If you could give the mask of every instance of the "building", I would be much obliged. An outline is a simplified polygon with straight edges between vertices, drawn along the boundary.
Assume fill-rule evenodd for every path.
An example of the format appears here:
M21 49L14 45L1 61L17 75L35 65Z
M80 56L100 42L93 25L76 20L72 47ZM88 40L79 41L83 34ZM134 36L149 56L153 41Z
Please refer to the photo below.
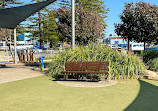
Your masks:
M17 44L24 44L22 45L29 44L33 44L33 37L32 33L23 33L25 34L21 34L17 36Z
M109 43L115 45L113 44L117 45L122 44L128 44L126 43L128 42L121 37L108 37Z

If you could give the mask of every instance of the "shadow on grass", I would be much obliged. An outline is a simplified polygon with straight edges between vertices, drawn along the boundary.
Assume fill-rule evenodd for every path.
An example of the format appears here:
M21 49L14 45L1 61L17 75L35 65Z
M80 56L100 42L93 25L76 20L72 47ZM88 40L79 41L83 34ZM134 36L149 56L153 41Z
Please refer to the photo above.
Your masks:
M158 86L153 85L147 82L140 80L139 79L140 85L140 91L137 97L124 111L158 111Z
M44 65L45 68L47 68L51 65L50 64L49 62L45 62Z

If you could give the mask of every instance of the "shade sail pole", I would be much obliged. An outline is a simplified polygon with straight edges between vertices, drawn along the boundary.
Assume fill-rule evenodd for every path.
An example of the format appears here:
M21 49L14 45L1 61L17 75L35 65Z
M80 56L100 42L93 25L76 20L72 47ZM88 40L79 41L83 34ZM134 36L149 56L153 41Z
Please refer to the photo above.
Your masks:
M75 0L72 0L71 8L72 10L72 47L74 51L75 45Z
M17 64L17 47L16 44L17 46L16 41L17 41L16 38L16 27L14 30L14 63Z

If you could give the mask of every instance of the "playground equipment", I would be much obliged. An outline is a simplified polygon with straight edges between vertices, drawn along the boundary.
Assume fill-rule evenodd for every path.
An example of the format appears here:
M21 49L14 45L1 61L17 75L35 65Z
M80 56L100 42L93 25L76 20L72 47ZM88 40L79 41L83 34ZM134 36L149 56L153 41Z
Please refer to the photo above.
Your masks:
M40 64L40 69L43 73L44 70L44 67L43 56L41 56L40 58L39 56Z
M0 64L9 63L10 62L9 49L7 46L3 46L5 47L0 47L1 51L0 49Z
M17 51L18 57L20 62L22 63L33 62L34 60L34 51L32 50L19 50L21 51Z
M3 28L14 29L14 53L15 51L14 56L14 63L17 64L17 55L16 51L17 53L16 46L16 26L26 19L27 18L32 15L36 12L47 6L52 3L56 1L57 0L48 0L46 1L40 2L38 3L30 4L22 6L10 8L2 9L0 9L0 28Z
M36 12L47 6L52 3L56 1L57 0L47 0L42 2L31 4L30 4L22 6L10 8L4 9L0 9L0 28L3 28L14 29L14 49L15 53L14 58L14 63L17 64L17 58L16 60L17 55L15 54L17 54L16 47L16 26L26 19L27 18L32 15ZM72 0L72 5L71 3L72 11L72 46L74 50L75 47L75 0Z

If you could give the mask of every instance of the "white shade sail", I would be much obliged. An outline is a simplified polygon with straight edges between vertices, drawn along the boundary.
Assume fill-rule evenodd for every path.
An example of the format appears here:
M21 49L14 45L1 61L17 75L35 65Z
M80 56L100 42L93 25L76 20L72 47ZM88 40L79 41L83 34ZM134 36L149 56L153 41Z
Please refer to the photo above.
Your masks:
M19 24L27 18L32 15L36 12L40 10L50 4L56 1L57 0L47 0L47 1L36 3L22 6L10 8L2 9L0 9L0 28L4 28L13 29Z

